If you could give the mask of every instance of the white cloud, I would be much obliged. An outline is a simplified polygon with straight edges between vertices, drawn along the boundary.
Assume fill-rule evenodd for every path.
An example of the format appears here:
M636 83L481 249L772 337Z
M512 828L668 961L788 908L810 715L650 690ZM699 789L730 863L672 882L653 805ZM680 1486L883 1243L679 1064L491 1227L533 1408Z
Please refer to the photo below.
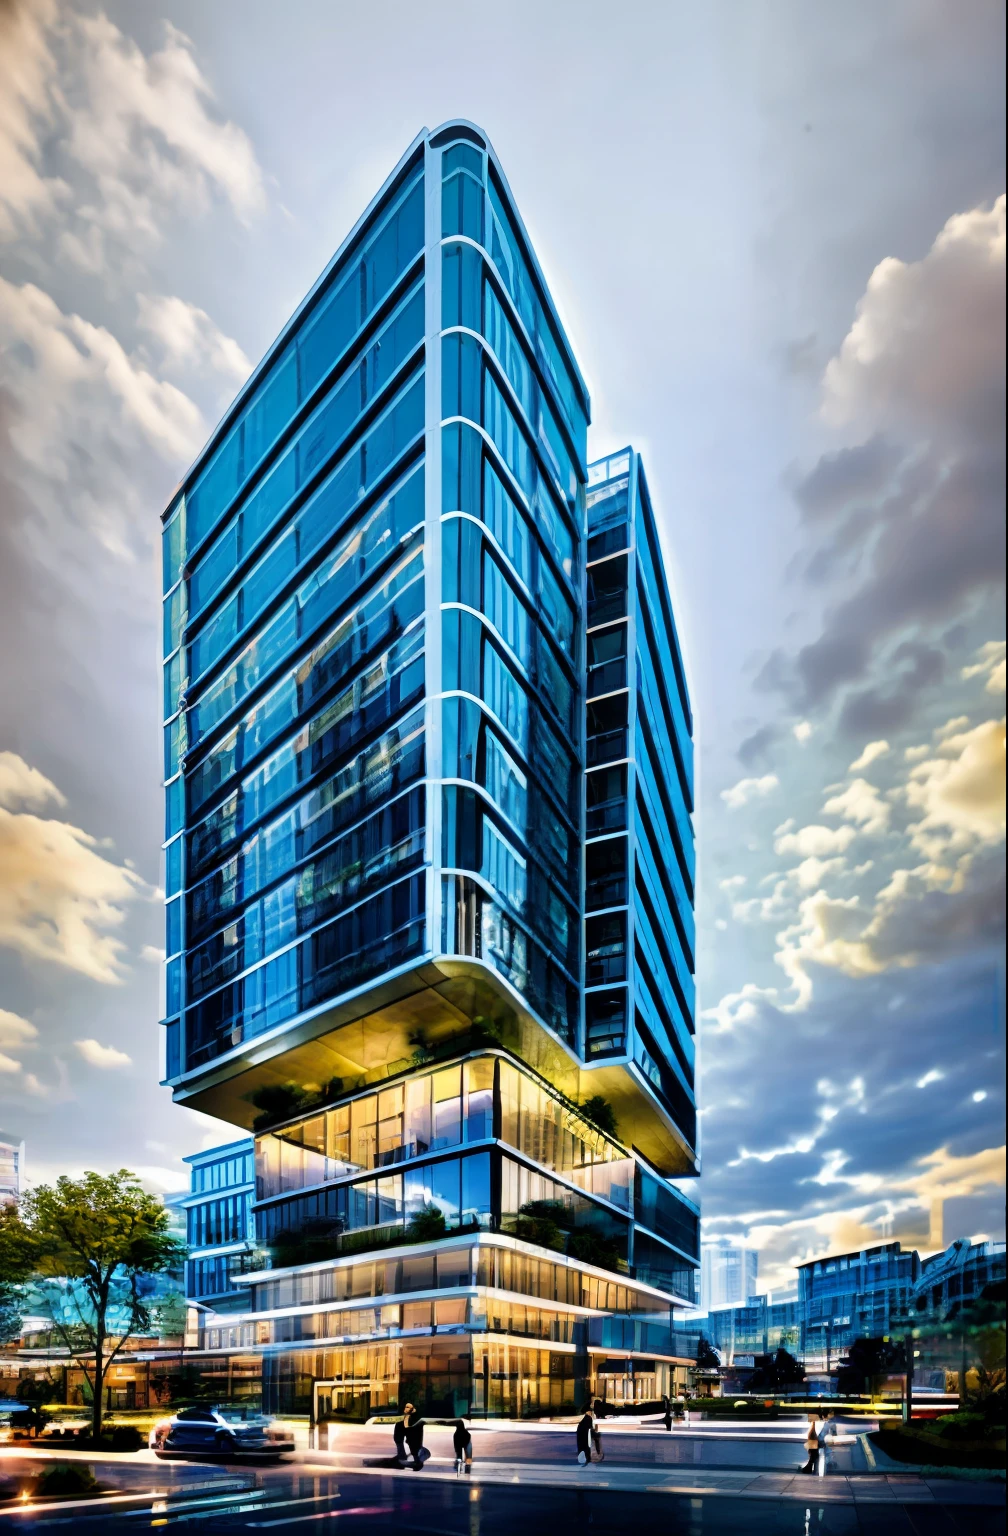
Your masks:
M721 799L728 805L729 809L740 809L755 799L765 797L780 785L776 775L768 774L758 778L744 778L730 788L721 792Z
M66 805L66 799L59 789L38 770L30 766L18 754L4 750L0 755L0 805L12 810L16 807L34 809L44 808L50 801L61 807Z
M813 733L814 728L809 721L804 720L794 725L793 730L793 735L800 744L805 744L810 738Z
M138 295L139 325L160 343L167 363L211 369L223 379L240 383L250 374L252 365L236 341L222 333L204 310L176 296L153 297Z
M724 879L719 882L720 890L729 891L742 887L746 884L746 877L740 874L737 874Z
M712 1032L728 1033L741 1024L751 1022L758 1017L760 1003L765 1001L774 1002L777 997L777 989L760 987L747 982L739 992L726 994L717 1005L700 1011L700 1017Z
M987 679L985 686L986 691L994 695L1006 692L1006 643L1002 641L985 643L976 653L978 661L962 669L961 675L964 680L986 675Z
M916 1085L918 1089L923 1089L936 1082L944 1080L945 1074L941 1069L934 1068L930 1069L917 1080Z
M133 871L102 856L99 840L68 822L44 819L29 813L15 814L0 806L0 943L31 959L62 965L100 982L115 983L123 977L122 944L113 931L123 923L127 905L149 891L142 879Z
M16 1074L21 1072L21 1063L1 1052L0 1053L0 1073Z
M986 1090L977 1090L972 1095L972 1101L975 1103L981 1103L986 1099L987 1095Z
M140 958L145 962L156 965L161 964L165 958L165 950L155 945L146 944L141 947Z
M877 788L859 776L842 792L833 796L824 803L823 813L840 816L849 823L854 823L866 834L879 834L885 832L889 825L891 808L881 797Z
M800 858L813 857L826 857L845 852L857 834L849 824L836 829L813 823L793 832L785 832L776 838L774 848L780 856L795 855Z
M112 1069L132 1064L132 1057L114 1047L105 1045L92 1038L75 1041L76 1047L81 1056L91 1065L101 1069Z
M889 753L891 749L887 740L878 740L867 743L860 755L849 765L848 772L857 773L867 768L873 762Z
M0 1047L9 1048L33 1044L39 1035L35 1024L8 1010L0 1008Z
M910 829L911 842L928 858L937 859L983 844L997 844L1005 836L1005 720L986 722L963 732L957 719L952 730L943 728L935 756L914 765L905 791L910 809L924 813Z
M55 213L68 189L62 180L43 175L40 136L53 120L50 87L55 65L47 34L57 14L53 0L31 0L31 4L7 2L0 7L0 238L10 238L17 230L37 231L39 220Z
M890 256L875 267L839 354L830 361L824 373L822 415L831 424L863 421L873 430L907 425L937 441L972 433L989 418L988 381L1004 376L1005 195L1000 196L991 209L977 208L949 219L922 261L906 263Z

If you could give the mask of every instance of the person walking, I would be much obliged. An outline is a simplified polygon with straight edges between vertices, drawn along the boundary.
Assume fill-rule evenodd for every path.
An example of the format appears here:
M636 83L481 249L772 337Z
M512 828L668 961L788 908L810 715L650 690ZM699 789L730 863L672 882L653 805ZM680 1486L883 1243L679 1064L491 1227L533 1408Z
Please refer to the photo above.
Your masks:
M423 1440L425 1425L422 1417L412 1403L407 1405L404 1416L406 1444L413 1459L413 1470L420 1470L430 1456L430 1452L424 1447Z
M808 1456L806 1463L801 1469L802 1473L815 1475L818 1470L820 1451L820 1441L816 1426L816 1417L814 1413L810 1413L808 1417L808 1425L805 1446Z
M406 1441L406 1425L405 1414L412 1410L412 1405L407 1405L404 1416L395 1423L393 1433L395 1448L395 1458L399 1466L405 1467L407 1459Z
M672 1410L671 1401L668 1395L663 1396L664 1426L667 1433L672 1431Z
M585 1465L591 1462L592 1456L592 1440L593 1418L591 1411L587 1409L578 1423L576 1430L577 1460L579 1465Z
M823 1478L831 1469L835 1447L835 1439L838 1429L834 1410L830 1410L819 1435L818 1475Z
M467 1428L463 1419L459 1418L456 1422L453 1438L456 1477L460 1475L463 1467L467 1475L472 1472L473 1448L471 1433Z

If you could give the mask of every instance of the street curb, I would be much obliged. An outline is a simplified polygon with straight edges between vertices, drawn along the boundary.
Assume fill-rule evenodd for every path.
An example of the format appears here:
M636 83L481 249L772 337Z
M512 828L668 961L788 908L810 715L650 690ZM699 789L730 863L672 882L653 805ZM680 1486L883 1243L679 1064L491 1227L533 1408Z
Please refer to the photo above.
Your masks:
M878 1472L879 1468L876 1459L875 1450L870 1442L868 1433L863 1433L856 1436L860 1445L866 1460L872 1472Z

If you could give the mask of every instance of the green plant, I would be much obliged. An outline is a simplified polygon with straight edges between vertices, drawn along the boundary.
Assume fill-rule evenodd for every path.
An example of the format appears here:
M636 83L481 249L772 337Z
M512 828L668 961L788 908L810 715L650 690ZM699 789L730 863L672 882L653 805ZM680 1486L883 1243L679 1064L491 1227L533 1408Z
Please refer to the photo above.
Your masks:
M144 1436L136 1426L129 1424L115 1426L112 1431L111 1438L111 1447L114 1451L123 1452L137 1451L143 1448L146 1442Z
M447 1232L447 1226L444 1215L440 1208L434 1205L428 1204L411 1216L408 1228L409 1239L414 1242L435 1240L445 1236Z
M619 1261L619 1249L615 1240L588 1229L571 1232L566 1245L569 1256L603 1269L617 1270Z
M267 1084L256 1090L251 1096L251 1102L261 1112L253 1121L253 1131L259 1132L296 1114L310 1103L310 1096L304 1088L290 1081L282 1084Z
M90 1466L57 1462L48 1466L39 1474L36 1485L37 1494L41 1497L58 1495L87 1494L97 1490L97 1481Z
M519 1208L516 1230L518 1236L536 1245L560 1251L565 1250L565 1239L561 1229L568 1229L570 1220L568 1211L561 1201L540 1200L527 1202Z
M592 1095L579 1106L582 1116L599 1130L613 1138L617 1137L617 1121L612 1107L602 1095Z

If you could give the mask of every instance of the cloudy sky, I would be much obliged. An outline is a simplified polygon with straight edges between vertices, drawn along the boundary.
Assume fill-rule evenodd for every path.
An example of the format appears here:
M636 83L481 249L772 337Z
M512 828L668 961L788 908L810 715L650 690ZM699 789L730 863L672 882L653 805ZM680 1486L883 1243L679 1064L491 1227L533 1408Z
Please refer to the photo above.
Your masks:
M486 127L505 166L593 392L592 454L635 441L644 451L674 582L698 721L703 1198L706 1232L753 1241L772 1285L803 1257L891 1234L926 1248L937 1235L1004 1234L1004 166L1003 7L995 0L912 0L813 8L797 3L514 3L505 15L468 4L197 3L81 5L0 1L0 1124L25 1134L32 1174L130 1164L161 1189L181 1183L180 1156L218 1133L158 1088L160 791L158 513L214 421L418 128L464 114Z

